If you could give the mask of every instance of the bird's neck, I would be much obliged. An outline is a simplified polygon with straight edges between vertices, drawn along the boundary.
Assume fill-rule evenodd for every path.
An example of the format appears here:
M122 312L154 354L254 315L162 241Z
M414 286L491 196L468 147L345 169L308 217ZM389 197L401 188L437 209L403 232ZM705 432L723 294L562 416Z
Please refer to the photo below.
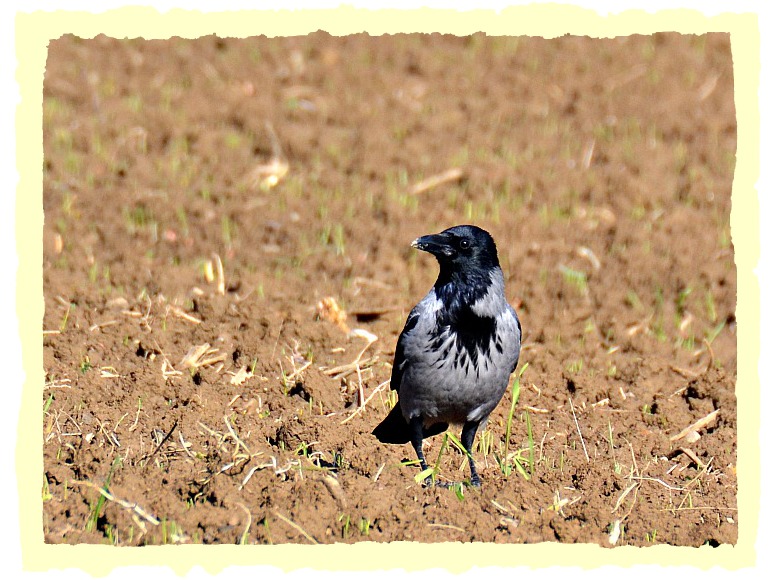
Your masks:
M501 272L498 268L489 270L445 271L441 268L440 274L434 288L436 296L443 304L446 313L453 319L463 315L492 292L503 292L503 284L496 283L502 278Z

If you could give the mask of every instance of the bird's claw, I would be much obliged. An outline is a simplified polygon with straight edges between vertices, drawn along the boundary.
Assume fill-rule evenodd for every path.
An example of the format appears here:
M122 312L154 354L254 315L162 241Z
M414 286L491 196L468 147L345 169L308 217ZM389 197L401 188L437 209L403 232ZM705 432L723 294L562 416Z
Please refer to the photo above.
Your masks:
M481 483L479 478L475 478L468 482L468 481L457 482L432 480L431 475L422 482L422 487L427 488L436 487L438 488L449 489L459 485L467 487L481 488Z

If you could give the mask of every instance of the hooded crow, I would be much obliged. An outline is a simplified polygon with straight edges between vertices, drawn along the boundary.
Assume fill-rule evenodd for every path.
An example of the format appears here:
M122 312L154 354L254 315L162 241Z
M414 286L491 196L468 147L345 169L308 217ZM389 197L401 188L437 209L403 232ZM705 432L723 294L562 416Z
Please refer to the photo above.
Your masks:
M519 358L521 341L521 326L516 313L506 300L503 273L500 267L494 240L488 232L471 224L451 227L438 234L422 236L413 242L411 246L435 255L440 267L438 279L431 290L411 311L397 342L390 387L398 392L398 402L385 419L374 429L373 434L382 443L402 444L410 442L415 450L422 469L428 469L422 450L423 439L444 432L451 423L462 424L461 441L468 454L472 486L480 486L480 480L471 453L476 432L502 398Z

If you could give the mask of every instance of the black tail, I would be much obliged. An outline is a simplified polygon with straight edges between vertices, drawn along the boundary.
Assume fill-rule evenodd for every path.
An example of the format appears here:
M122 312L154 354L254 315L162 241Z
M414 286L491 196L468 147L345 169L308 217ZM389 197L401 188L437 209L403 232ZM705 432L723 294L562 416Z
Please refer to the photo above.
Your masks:
M411 442L411 429L404 417L399 401L383 421L373 430L372 434L382 443L395 444L403 444ZM423 429L423 434L424 438L436 435L445 431L448 427L448 423L436 423Z
M395 405L385 419L373 430L372 434L382 443L395 444L402 444L410 442L411 438L411 433L409 425L403 416L399 401Z

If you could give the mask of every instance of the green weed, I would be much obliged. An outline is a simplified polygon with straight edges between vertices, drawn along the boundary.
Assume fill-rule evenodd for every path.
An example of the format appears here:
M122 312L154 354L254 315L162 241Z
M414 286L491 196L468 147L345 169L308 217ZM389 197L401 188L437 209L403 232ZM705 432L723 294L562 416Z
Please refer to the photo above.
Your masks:
M233 242L236 232L236 225L232 219L228 216L224 215L221 220L221 229L222 237L225 247L229 249L232 247Z
M185 541L187 539L181 527L173 520L168 520L164 518L161 522L161 545L174 544L178 544Z
M93 368L93 366L88 356L89 355L85 355L79 366L79 369L82 374L86 374L87 372Z
M713 295L708 289L705 294L705 300L704 300L706 315L711 323L715 323L717 319L717 312L714 300Z
M684 338L682 337L678 337L675 343L677 348L683 348L686 350L691 351L695 349L695 339L693 335Z
M91 532L95 530L104 505L106 500L105 496L101 492L96 501L92 506L86 523L86 531ZM114 470L122 464L123 458L119 456L117 456L111 465L102 487L103 491L108 491Z
M181 206L179 206L176 211L177 218L180 225L181 233L183 237L187 237L189 234L189 224L187 214L185 208Z
M398 398L396 390L391 390L386 393L385 397L384 404L387 410L390 410L396 406Z
M54 498L50 492L49 488L49 484L46 476L44 474L43 478L42 499L43 503L49 501Z
M567 367L567 371L572 374L577 374L582 371L584 364L583 359L579 359L571 362Z
M508 476L512 473L513 467L525 478L529 480L533 467L534 443L530 419L527 412L527 435L529 444L526 450L521 450L511 453L509 450L510 440L512 432L512 424L516 406L520 396L520 386L521 378L526 369L529 366L527 362L521 368L513 383L511 394L511 403L507 419L504 446L501 456L497 458L501 470L504 475ZM524 458L523 453L529 450L529 458ZM529 471L528 473L525 467L528 463Z
M127 109L134 113L139 113L142 109L143 104L140 95L130 95L124 98L124 103Z
M350 535L351 521L351 517L347 514L340 514L338 518L338 522L342 524L341 527L341 537L346 540Z
M725 320L723 320L713 328L706 333L706 340L709 344L713 343L713 342L723 329L725 326Z
M69 319L70 313L75 307L74 303L69 303L62 320L59 326L60 333L64 332L67 325Z
M688 298L692 291L692 287L686 287L678 292L676 303L677 314L681 317L683 317L686 309L686 303Z
M50 394L48 398L44 404L43 411L44 414L47 413L51 405L54 400L54 395L52 394L54 393Z
M625 303L631 307L637 310L642 310L642 305L641 301L635 291L629 290L626 295Z
M577 270L561 265L560 264L559 268L566 282L577 289L582 295L586 294L588 290L587 281L587 275L585 272Z

